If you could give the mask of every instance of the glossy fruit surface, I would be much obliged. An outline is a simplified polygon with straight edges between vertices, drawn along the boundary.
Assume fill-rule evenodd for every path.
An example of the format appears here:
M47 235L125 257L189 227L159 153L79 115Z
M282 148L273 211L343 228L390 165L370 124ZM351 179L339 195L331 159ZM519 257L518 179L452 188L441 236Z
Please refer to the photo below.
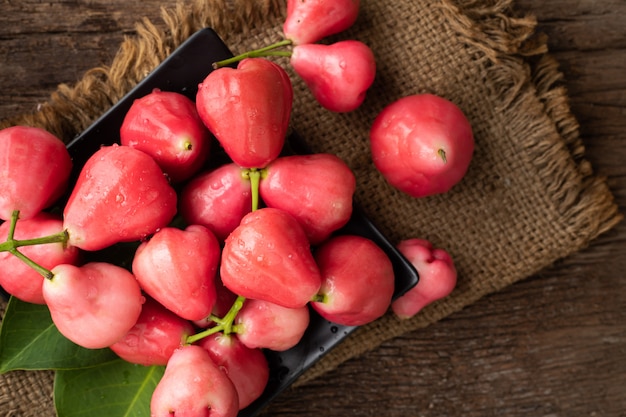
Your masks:
M339 324L353 326L364 325L380 317L388 310L394 292L394 273L392 264L386 253L371 240L355 235L341 235L330 239L320 246L315 253L315 258L320 268L322 276L322 283L319 294L323 296L323 300L311 303L312 307L321 315L329 321Z
M307 85L317 101L326 109L335 112L349 112L357 109L364 101L368 90L374 81L376 73L376 62L372 50L362 42L354 40L344 40L329 45L323 44L307 44L294 46L290 62L295 71Z
M210 230L200 225L191 225L183 230L173 227L166 227L158 231L147 241L140 244L135 253L132 263L132 270L143 290L161 304L182 318L189 320L199 320L209 316L216 301L216 292L214 283L220 258L220 248L218 240Z
M397 246L398 250L411 262L418 272L420 278L417 284L402 296L393 301L391 308L396 315L402 319L413 317L427 305L449 295L455 288L457 281L457 272L452 258L446 250L434 247L429 240L413 238L401 241Z
M286 38L291 40L296 45L315 43L326 37L343 31L352 26L357 19L360 5L360 0L287 0L287 16L283 24L283 31Z
M192 345L186 345L173 353L167 365L163 376L153 393L150 406L151 412L151 417L170 417L174 416L197 417L236 417L239 409L238 395L235 387L228 377L212 360L208 352L200 346Z
M43 280L43 295L53 320L60 333L78 345L91 349L105 348L119 341L135 324L141 312L142 305L145 301L135 277L124 268L112 264L100 262L94 262L79 266L61 264L52 269L53 278Z
M151 298L147 298L142 307L142 311L135 325L126 333L122 339L109 347L121 358L129 362L146 366L161 366L166 365L173 352L184 344L186 337L194 333L194 328L192 324L173 313Z
M311 253L309 242L303 229L295 218L282 210L271 208L262 208L248 214L226 240L222 253L220 272L223 284L233 292L247 298L260 299L291 308L303 307L316 294L320 284L320 273Z
M101 250L116 243L135 241L144 239L169 223L177 212L177 194L153 158L141 151L127 146L114 145L101 148L89 158L81 171L64 210L64 226L68 231L70 244L89 251Z
M124 118L120 131L120 143L143 151L153 157L173 183L177 183L189 178L199 170L208 157L210 148L210 134L199 117L194 101L179 93L155 89L150 93L134 101Z
M27 219L32 217L55 202L67 188L69 176L72 168L72 161L64 143L57 137L43 129L29 126L13 126L0 130L0 191L0 219L9 220L14 210L20 210L20 219Z
M423 197L447 192L465 176L473 156L474 146L474 139L471 125L462 111L453 103L441 97L430 94L418 94L401 98L383 109L373 123L370 133L370 142L373 161L376 167L390 184L400 190L414 197Z
M242 167L249 168L263 168L280 154L284 145L291 114L293 95L293 89L288 75L282 67L264 58L248 58L239 62L237 68L223 67L211 72L199 86L196 98L196 105L201 119L217 139L233 162Z
M268 165L261 181L259 191L261 197L267 206L282 209L296 218L302 226L311 244L317 244L323 241L333 232L344 226L349 220L352 213L353 196L356 188L356 179L349 166L338 157L332 154L321 153L306 155L296 155L280 157Z

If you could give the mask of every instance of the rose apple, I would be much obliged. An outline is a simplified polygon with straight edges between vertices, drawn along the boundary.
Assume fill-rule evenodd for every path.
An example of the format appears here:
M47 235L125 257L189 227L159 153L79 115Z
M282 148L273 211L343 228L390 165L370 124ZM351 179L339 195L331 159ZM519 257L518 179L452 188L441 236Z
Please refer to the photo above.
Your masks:
M185 343L187 336L193 334L194 328L190 322L181 318L154 300L148 297L142 307L141 313L136 323L122 339L111 345L110 349L123 359L129 362L146 366L165 366L175 350L179 348Z
M116 243L142 240L170 223L177 211L177 195L160 168L152 157L141 151L127 146L113 145L100 148L87 161L81 171L64 210L64 228L69 232L69 244L90 251L100 250Z
M161 304L182 318L189 320L199 320L209 316L216 301L216 292L214 283L220 258L220 245L214 234L202 225L191 225L183 230L172 227L166 227L158 231L147 241L140 244L135 253L132 263L132 270L142 289Z
M61 334L80 346L91 349L105 348L119 341L137 322L145 299L135 278L129 271L116 265L102 262L91 262L81 266L64 264L58 265L51 270L53 277L43 281L43 295L54 323Z
M250 348L265 348L277 351L282 351L292 348L300 341L309 324L310 317L308 307L288 308L267 301L250 299L244 303L242 309L238 312L235 322L237 336L242 343Z
M174 352L166 366L164 374L153 393L150 405L151 417L170 417L175 416L198 417L236 417L239 410L238 394L234 385L225 373L215 364L206 350L196 345L185 345Z
M291 40L296 45L307 44L311 44L319 41L323 38L343 31L352 26L357 19L359 10L360 0L335 0L331 1L325 0L287 0L287 13L286 18L283 24L283 31L286 38Z
M156 89L148 94L135 100L123 119L120 129L120 143L140 150L152 156L173 183L178 183L188 179L200 169L209 155L211 135L199 117L196 108L195 103L183 94Z
M315 251L315 258L319 266L322 276L322 283L317 300L311 303L312 307L323 317L332 322L343 325L356 326L366 324L382 316L388 309L392 299L395 281L393 266L385 252L372 241L364 237L353 235L340 235L329 239Z
M309 242L303 229L295 218L283 210L267 207L252 211L242 219L241 223L226 239L222 253L220 272L223 284L233 292L243 297L264 300L290 308L297 308L306 305L317 292L321 283L320 273L311 253Z
M218 367L225 372L237 390L240 410L246 407L261 396L269 380L269 365L263 352L259 349L248 348L234 334L226 335L218 333L202 339L199 343L201 347L208 351L211 358Z
M294 70L306 84L315 98L325 109L335 112L349 112L358 108L365 99L367 91L374 81L376 73L376 62L372 50L362 42L354 40L344 40L329 45L323 44L310 44L298 45L293 48L290 63Z
M465 176L473 156L474 146L474 139L471 125L461 109L450 101L432 94L417 94L401 98L384 108L375 119L371 127L370 136L371 153L375 166L390 184L400 190L414 197L423 197L447 192Z
M293 96L293 89L288 75L282 67L264 58L247 58L239 62L237 68L221 67L211 72L199 86L196 98L196 104L200 117L219 142L233 162L244 168L262 168L278 156L283 148L290 119Z
M312 244L317 244L323 241L333 232L344 226L350 219L353 207L352 203L356 185L355 177L348 165L335 155L323 153L318 154L285 156L277 159L267 166L260 182L259 189L260 196L267 206L281 209L289 213L299 221Z
M401 241L396 247L417 270L419 277L419 282L402 296L393 301L391 306L392 310L399 318L404 319L412 317L427 305L450 294L456 286L457 278L457 272L452 258L448 252L440 248L435 248L429 240L413 238Z
M72 166L71 158L64 143L54 135L40 128L27 126L13 126L0 130L0 197L0 219L9 220L14 210L19 210L21 219L27 219L53 204L62 194L66 190Z
M242 177L242 169L234 163L228 163L215 169L201 173L190 180L183 189L180 195L180 215L190 224L201 224L213 231L220 241L224 241L229 234L238 226L244 216L252 210L252 202L250 181Z

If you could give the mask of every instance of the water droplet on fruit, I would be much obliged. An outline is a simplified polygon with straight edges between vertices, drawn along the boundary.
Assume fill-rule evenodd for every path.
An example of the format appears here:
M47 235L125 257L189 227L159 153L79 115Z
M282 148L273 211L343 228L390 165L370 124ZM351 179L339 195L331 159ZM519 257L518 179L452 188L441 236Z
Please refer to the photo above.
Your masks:
M241 100L240 96L234 96L236 95L229 97L229 101L233 104L238 104Z
M339 63L339 67L342 69L346 69L347 65L346 61L342 60Z

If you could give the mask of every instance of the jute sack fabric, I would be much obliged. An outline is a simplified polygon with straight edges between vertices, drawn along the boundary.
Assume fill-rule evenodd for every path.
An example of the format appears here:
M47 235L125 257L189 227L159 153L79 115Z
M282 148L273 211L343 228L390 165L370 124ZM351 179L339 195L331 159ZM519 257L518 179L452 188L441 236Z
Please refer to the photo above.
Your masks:
M408 237L423 237L450 251L459 271L458 285L451 296L426 308L412 320L399 321L390 314L358 330L297 381L299 386L391 338L427 326L487 295L533 274L588 245L597 236L613 227L622 218L603 179L594 175L579 137L577 122L571 114L556 62L549 56L544 39L535 35L536 20L517 14L512 0L400 0L396 1L363 1L358 23L348 31L326 40L357 39L369 45L376 55L378 68L376 80L361 108L349 114L334 114L320 108L302 82L291 71L295 96L292 126L314 151L332 152L343 158L354 170L358 184L356 200L392 243ZM69 141L117 101L197 29L213 26L235 54L281 40L281 26L286 8L284 1L210 1L182 3L163 10L163 21L138 23L136 36L128 37L109 66L92 69L77 84L60 86L38 112L2 122L2 126L25 124L43 127ZM414 200L389 186L372 165L368 144L368 130L375 116L386 105L403 96L424 92L435 93L456 103L466 113L474 129L477 149L469 171L461 183L444 195ZM13 372L0 377L0 409L12 416L54 416L51 394L52 372ZM277 60L290 72L288 60Z

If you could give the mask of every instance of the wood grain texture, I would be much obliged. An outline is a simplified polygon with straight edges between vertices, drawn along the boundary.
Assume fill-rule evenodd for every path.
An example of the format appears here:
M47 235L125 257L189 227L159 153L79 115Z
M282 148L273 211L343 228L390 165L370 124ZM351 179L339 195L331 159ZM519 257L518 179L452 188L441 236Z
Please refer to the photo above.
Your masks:
M577 416L626 417L626 221L596 240L590 247L497 294L492 295L430 327L389 341L370 353L347 362L323 378L281 395L263 414L269 416L477 416ZM35 0L3 0L0 4L0 119L33 110L61 83L74 83L88 68L109 63L124 36L133 32L135 21L144 16L157 21L160 7L172 5L175 1L81 0L42 2ZM587 158L597 173L606 177L622 211L626 213L626 24L626 2L622 0L517 0L516 9L537 16L540 31L547 33L550 52L560 63L574 114L579 122Z

